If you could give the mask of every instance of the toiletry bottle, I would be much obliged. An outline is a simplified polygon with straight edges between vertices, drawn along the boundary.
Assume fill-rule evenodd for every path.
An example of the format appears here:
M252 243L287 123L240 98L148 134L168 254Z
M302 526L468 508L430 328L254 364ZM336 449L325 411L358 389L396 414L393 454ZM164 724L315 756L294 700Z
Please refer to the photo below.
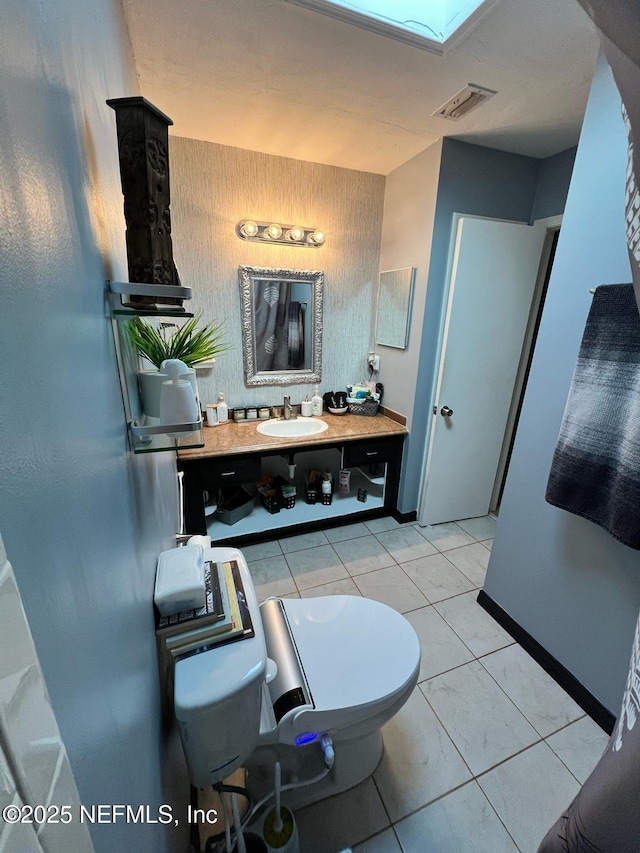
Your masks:
M301 402L301 413L303 417L310 417L313 413L313 409L311 400L310 402L307 394L305 400Z
M314 395L311 400L312 410L312 416L321 416L323 409L323 402L322 398L319 393L319 389L317 385L314 390Z
M217 408L218 422L220 424L228 422L228 406L224 398L224 394L220 393L218 396L218 404Z

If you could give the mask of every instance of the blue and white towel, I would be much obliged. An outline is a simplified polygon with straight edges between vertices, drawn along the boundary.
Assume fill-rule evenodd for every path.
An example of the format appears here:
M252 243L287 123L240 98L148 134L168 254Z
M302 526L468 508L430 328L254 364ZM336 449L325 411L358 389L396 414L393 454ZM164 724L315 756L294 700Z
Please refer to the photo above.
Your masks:
M640 318L632 284L601 286L596 289L581 345L548 481L546 500L555 506L586 518L603 527L618 540L635 549L640 549Z

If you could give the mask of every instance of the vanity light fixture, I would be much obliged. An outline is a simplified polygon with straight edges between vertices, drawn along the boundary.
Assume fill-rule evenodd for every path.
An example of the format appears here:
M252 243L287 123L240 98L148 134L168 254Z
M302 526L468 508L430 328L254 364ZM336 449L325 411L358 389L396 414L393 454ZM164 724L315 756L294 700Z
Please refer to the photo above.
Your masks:
M244 240L259 242L269 242L284 245L319 248L325 241L325 234L323 230L315 228L269 222L261 222L249 219L245 219L238 222L235 229L238 237Z

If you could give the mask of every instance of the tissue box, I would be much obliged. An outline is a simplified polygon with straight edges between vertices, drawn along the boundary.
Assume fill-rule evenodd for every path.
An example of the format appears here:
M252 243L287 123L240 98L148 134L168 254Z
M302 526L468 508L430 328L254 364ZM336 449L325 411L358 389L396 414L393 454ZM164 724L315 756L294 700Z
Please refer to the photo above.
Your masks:
M185 611L202 607L205 603L205 591L203 549L198 545L176 548L161 552L158 560L155 585L154 602L161 616L168 616Z

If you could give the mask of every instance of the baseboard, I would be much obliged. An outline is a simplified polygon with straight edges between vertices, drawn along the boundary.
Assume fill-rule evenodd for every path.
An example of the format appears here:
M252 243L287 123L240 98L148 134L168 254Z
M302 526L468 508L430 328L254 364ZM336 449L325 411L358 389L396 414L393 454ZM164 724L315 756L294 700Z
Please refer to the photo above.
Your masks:
M417 520L417 511L413 511L405 513L402 513L395 509L392 514L395 519L400 523L408 523L413 522Z
M528 653L604 731L611 735L616 722L616 717L555 658L483 590L479 591L477 601Z

